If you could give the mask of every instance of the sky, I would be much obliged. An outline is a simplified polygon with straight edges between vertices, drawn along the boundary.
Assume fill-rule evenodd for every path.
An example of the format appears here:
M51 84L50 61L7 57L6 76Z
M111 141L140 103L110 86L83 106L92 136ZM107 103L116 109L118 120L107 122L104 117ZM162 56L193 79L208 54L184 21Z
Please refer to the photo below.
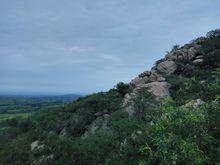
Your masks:
M114 87L119 81L128 82L140 73L151 68L155 62L164 56L166 51L169 51L173 45L177 44L181 45L188 42L197 37L205 35L208 31L220 28L220 12L219 8L220 4L220 0L128 0L0 0L0 93L64 93L92 93L100 91L105 91Z

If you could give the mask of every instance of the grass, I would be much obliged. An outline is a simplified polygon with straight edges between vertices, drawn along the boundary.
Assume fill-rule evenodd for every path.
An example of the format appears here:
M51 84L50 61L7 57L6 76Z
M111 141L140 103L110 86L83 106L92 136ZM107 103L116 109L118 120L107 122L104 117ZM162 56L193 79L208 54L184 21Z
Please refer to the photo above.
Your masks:
M11 119L17 117L26 118L28 117L35 112L43 110L51 109L55 109L71 102L79 97L78 95L62 95L64 96L59 96L37 97L33 97L13 96L0 96L0 121L6 120L7 119Z
M10 119L18 117L25 118L29 117L32 113L16 113L12 114L0 114L0 121L7 120L5 119Z

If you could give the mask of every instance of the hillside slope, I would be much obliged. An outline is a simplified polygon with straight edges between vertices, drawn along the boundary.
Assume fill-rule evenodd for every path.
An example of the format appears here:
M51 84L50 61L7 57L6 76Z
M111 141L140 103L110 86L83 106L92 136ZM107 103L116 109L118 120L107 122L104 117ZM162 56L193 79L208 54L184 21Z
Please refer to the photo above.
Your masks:
M142 73L128 84L121 83L117 84L115 88L107 92L103 92L80 98L72 103L57 110L43 111L28 119L15 119L6 121L1 123L0 132L1 145L0 148L0 160L2 164L95 164L188 164L216 164L220 163L220 59L220 30L216 30L208 33L206 37L202 37L194 40L192 42L181 47L176 46L162 59L156 62L155 66L150 70Z

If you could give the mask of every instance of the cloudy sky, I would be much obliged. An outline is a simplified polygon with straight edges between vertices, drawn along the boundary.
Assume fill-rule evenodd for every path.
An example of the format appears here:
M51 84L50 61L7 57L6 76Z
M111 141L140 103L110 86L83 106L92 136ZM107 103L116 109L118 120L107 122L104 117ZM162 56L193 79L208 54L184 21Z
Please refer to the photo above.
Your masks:
M166 51L170 50L173 44L183 44L197 37L205 35L210 30L220 28L220 12L219 8L220 4L220 0L108 0L0 0L0 93L29 92L60 93L89 93L108 90L120 81L128 82L139 73L152 67L155 61L163 57Z

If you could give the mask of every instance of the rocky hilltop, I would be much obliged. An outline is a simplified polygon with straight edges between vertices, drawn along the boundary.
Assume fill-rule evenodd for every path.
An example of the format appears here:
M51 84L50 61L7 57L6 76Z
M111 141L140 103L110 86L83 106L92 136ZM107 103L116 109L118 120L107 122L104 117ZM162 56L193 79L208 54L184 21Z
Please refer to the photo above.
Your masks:
M207 40L211 39L209 38L220 36L220 29L216 30L214 30L207 33L206 37L201 37L196 39L185 45L180 47L178 46L174 46L173 50L172 50L165 55L165 57L157 61L156 62L154 67L149 71L144 71L144 72L140 74L134 79L130 82L130 84L133 88L133 92L126 94L123 102L123 106L127 112L131 115L134 113L133 105L133 101L137 95L137 93L140 89L144 90L148 90L148 91L153 93L157 98L158 99L169 98L170 96L169 88L172 87L170 83L166 81L166 77L171 74L175 73L177 69L177 61L187 61L187 63L188 63L192 63L196 65L199 65L203 63L203 57L204 53L201 50L201 44ZM184 67L188 67L188 64L185 65L187 66Z

